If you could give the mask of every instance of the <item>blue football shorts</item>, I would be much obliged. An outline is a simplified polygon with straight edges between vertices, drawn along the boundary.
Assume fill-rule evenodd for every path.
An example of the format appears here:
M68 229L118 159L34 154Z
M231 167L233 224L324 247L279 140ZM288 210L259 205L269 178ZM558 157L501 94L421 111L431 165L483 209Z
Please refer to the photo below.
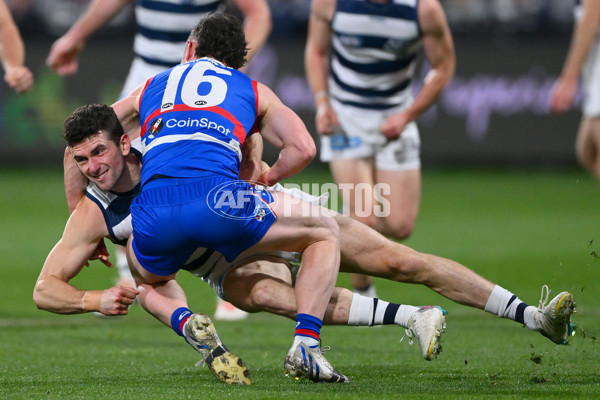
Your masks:
M269 206L273 201L273 196L267 190L257 190L245 182L221 176L201 178L164 178L152 180L146 184L131 206L133 233L132 248L142 267L154 274L164 276L173 274L182 268L197 248L202 247L216 250L223 254L230 263L243 251L254 245L261 239L276 220L276 216Z

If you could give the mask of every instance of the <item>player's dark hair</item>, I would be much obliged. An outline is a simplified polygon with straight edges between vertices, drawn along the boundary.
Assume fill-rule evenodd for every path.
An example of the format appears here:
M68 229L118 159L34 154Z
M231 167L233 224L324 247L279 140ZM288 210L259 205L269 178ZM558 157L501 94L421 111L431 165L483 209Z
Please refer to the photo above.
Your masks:
M82 106L78 108L70 115L66 119L63 126L63 137L70 148L81 143L85 140L104 131L107 133L109 139L118 145L124 132L122 127L114 110L109 105L94 104Z
M248 52L247 44L241 22L234 16L230 14L212 13L205 17L195 26L190 35L190 39L196 40L195 56L199 58L206 57L211 57L225 64L229 67L236 69L241 68L246 62L246 56Z

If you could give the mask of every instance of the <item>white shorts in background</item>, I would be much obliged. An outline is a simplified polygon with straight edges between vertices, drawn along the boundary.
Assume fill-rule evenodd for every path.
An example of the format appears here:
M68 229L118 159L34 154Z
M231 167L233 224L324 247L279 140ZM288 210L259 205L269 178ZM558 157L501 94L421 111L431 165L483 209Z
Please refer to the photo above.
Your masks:
M332 101L332 107L337 114L340 125L340 129L332 135L321 135L320 140L320 158L322 162L328 162L336 160L341 160L365 158L374 158L375 168L379 170L399 171L420 169L420 138L416 122L409 123L398 139L389 142L378 129L389 115L399 112L402 109L395 109L383 111L362 110Z
M596 37L595 41L591 46L582 71L582 82L584 95L582 111L584 117L589 118L600 117L600 31Z
M132 62L129 72L120 95L120 98L124 98L141 84L146 82L147 80L155 75L168 69L168 68L164 66L149 64L137 57Z

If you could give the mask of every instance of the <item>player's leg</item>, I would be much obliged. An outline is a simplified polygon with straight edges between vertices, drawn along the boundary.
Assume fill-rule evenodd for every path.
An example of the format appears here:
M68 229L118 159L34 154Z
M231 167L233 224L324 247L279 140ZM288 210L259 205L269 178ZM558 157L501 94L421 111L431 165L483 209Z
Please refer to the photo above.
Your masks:
M302 258L294 290L297 306L296 325L293 343L284 362L284 368L291 376L308 378L314 381L333 382L348 382L347 377L335 370L324 357L320 349L320 332L324 315L336 281L339 267L339 232L335 220L322 212L321 208L301 201L285 193L275 191L272 206L278 218L259 242L249 249L253 252L280 250L293 251L302 253ZM311 355L307 359L306 354Z
M399 138L388 142L378 150L375 159L375 181L378 186L374 196L380 200L379 221L377 230L384 235L396 239L405 239L412 233L417 217L421 199L420 140L416 123L412 122L407 125Z
M374 212L376 201L374 194L374 172L373 159L369 158L358 158L354 159L342 159L334 160L329 163L331 172L334 180L340 189L340 194L342 198L344 213L351 216L352 218L378 230L382 228ZM353 291L365 296L376 297L376 291L372 281L372 277L361 274L350 274L350 279Z
M401 282L423 284L442 295L458 303L481 309L504 318L508 318L520 323L535 331L539 331L556 343L565 343L572 331L570 320L575 304L571 294L563 291L553 299L547 308L542 304L538 307L527 305L511 292L487 280L459 263L445 258L419 252L389 240L373 230L339 214L336 218L340 227L342 260L341 271L358 272Z
M203 314L194 313L188 308L186 295L175 279L176 274L161 276L152 274L141 266L131 246L131 236L127 248L127 255L133 276L141 288L138 300L144 309L167 326L171 327L178 335L183 337L189 345L201 354L202 358L199 364L206 363L210 370L220 381L230 384L251 384L251 380L246 366L240 357L230 352L221 341L212 322L209 317Z
M600 180L600 117L592 118L586 118L584 117L581 122L578 132L576 142L576 153L579 163L593 174L597 180Z
M421 347L424 359L429 360L436 358L441 349L440 340L445 324L445 320L442 310L438 307L417 307L409 305L391 303L380 299L360 295L343 288L335 287L322 322L326 325L374 326L394 324L405 328L408 335L417 339ZM294 319L296 315L296 304L289 264L271 257L268 262L263 259L246 264L229 271L223 280L223 291L228 300L238 307L250 312L264 311Z
M284 192L273 192L275 199L272 204L273 210L278 219L271 226L261 240L248 250L255 252L282 250L302 253L302 259L296 280L295 289L298 311L322 319L329 299L337 278L339 267L339 230L336 221L330 216L323 213L323 208L306 203Z

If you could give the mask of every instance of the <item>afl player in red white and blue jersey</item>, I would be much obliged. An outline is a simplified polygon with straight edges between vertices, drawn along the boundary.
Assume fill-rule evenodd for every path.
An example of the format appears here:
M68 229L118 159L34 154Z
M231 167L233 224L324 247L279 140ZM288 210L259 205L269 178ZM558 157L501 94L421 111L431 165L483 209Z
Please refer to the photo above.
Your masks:
M317 206L295 199L288 193L257 192L251 185L239 180L241 146L256 132L281 150L278 159L271 168L260 172L259 183L270 186L301 171L316 155L316 147L302 120L267 87L250 79L237 70L245 64L246 43L241 25L234 17L223 14L212 14L199 22L190 35L181 64L154 77L113 106L127 133L136 125L140 131L143 148L141 191L131 206L133 232L128 245L128 252L137 284L166 285L193 255L197 248L210 248L222 253L229 262L245 250L300 252L303 256L295 287L297 311L294 339L284 365L289 374L318 381L345 382L348 378L333 369L318 349L322 321L336 282L339 265L340 234L336 221ZM310 354L311 366L304 365L305 353ZM169 293L166 297L175 298L182 293Z

